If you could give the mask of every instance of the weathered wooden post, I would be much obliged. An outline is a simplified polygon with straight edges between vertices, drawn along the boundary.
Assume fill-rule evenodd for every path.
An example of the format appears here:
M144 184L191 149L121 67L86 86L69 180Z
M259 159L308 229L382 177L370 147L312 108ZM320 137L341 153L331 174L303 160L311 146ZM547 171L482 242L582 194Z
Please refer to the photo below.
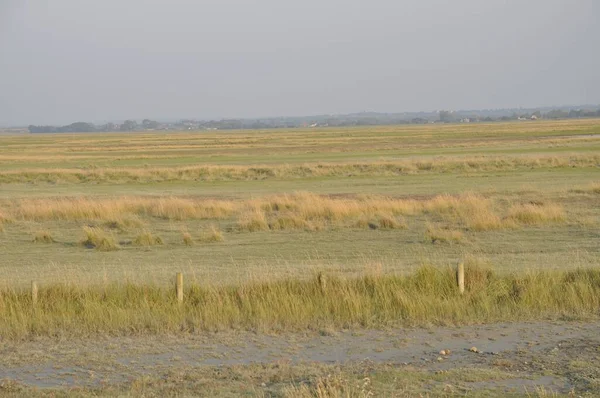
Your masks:
M176 290L177 300L179 304L183 303L184 296L183 291L183 274L179 271L176 275Z
M36 281L32 281L31 284L31 293L32 305L36 305L38 301L38 286Z
M463 262L459 262L457 268L457 282L460 294L463 294L465 289L465 281L464 268L464 264Z

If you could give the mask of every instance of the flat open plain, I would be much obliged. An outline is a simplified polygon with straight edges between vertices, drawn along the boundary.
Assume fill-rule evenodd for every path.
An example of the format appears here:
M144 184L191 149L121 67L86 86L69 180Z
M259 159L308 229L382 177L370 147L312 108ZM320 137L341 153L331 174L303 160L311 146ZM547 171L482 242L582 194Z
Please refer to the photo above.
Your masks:
M0 394L65 393L78 385L77 394L190 395L325 396L408 396L496 395L508 388L516 395L595 394L600 376L595 350L600 345L592 331L597 328L600 254L600 119L577 120L292 130L167 132L88 134L12 134L0 136L0 376ZM461 260L483 281L469 281L465 298L453 294L450 271ZM173 300L154 306L169 295L175 273L184 272L187 300L180 309ZM412 303L392 292L416 274L419 284L430 273L437 282L415 288ZM28 289L33 279L41 287L38 307L32 307ZM330 280L331 290L310 287L320 273ZM471 355L466 349L475 344L487 353ZM446 344L455 354L436 360ZM270 309L267 297L280 303Z

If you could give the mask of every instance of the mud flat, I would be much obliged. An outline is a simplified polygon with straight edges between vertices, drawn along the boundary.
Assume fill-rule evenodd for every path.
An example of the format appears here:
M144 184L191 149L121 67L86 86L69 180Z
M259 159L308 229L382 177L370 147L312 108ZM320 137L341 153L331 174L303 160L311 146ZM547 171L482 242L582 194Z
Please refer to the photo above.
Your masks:
M531 396L573 394L594 396L600 389L600 321L582 322L511 323L463 327L438 327L411 329L323 331L317 333L275 334L271 335L239 332L160 337L104 337L92 340L66 340L42 338L30 341L0 343L0 393L19 396L54 393L98 394L103 395L123 394L176 395L180 394L205 395L248 394L262 396L283 396L337 382L342 390L364 384L376 396L408 396L421 393L435 395L498 395L509 394ZM169 388L177 385L177 394Z

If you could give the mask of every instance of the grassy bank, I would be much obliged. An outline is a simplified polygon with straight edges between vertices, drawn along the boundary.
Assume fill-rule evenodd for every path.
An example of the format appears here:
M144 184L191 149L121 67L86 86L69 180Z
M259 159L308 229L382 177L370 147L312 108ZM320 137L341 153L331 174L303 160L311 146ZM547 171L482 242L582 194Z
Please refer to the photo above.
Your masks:
M474 263L468 263L466 269L466 292L461 296L457 290L454 269L423 266L412 275L398 276L372 274L358 278L339 278L323 274L307 280L289 280L218 287L186 286L184 304L178 304L172 287L125 284L83 287L72 285L41 286L37 304L33 305L30 291L0 290L0 335L7 339L20 339L38 336L92 336L97 334L134 335L244 329L261 331L316 330L359 327L374 328L403 325L440 325L473 324L504 321L568 318L573 319L596 317L600 308L600 270L580 270L565 272L535 272L507 275L499 275Z

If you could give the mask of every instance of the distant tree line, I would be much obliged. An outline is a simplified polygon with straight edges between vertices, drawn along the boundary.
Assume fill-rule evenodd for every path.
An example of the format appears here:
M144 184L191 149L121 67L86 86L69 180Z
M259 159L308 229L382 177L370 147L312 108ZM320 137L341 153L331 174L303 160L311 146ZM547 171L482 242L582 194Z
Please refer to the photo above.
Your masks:
M145 118L140 125L134 120L126 120L121 124L109 123L96 126L95 124L84 122L77 122L63 126L40 126L30 125L28 128L30 133L65 133L76 132L80 133L93 132L104 132L125 131L148 130L157 129L160 125L160 123Z
M542 110L538 109L525 110L521 109L504 110L464 111L453 111L443 110L435 112L391 113L382 113L366 112L343 115L329 115L298 117L280 117L260 119L230 119L203 121L198 121L189 119L171 123L162 123L145 118L140 124L134 120L127 120L120 124L110 123L99 125L83 122L78 122L63 126L38 126L30 125L28 130L32 133L107 132L121 131L125 132L155 130L221 130L244 129L299 128L325 127L362 126L412 124L441 123L458 123L487 122L517 120L558 119L600 117L600 109L553 109L547 108Z
M456 112L443 110L439 112L439 117L438 121L444 123L469 122L488 122L499 121L522 120L553 119L588 118L600 117L600 109L596 110L590 109L572 109L568 110L560 109L553 109L543 113L539 110L524 112L514 112L510 115L495 116L484 116L478 113Z

